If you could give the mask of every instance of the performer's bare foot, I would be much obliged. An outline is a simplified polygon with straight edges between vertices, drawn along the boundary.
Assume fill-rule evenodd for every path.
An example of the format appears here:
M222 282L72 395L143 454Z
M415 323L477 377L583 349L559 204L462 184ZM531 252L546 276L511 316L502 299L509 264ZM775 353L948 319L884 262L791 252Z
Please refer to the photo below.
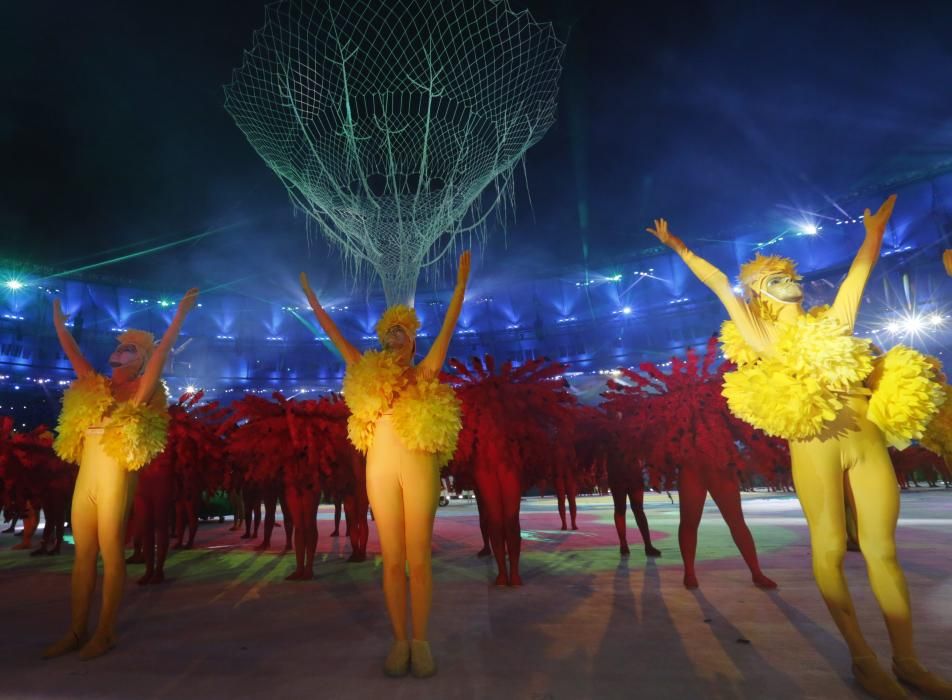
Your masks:
M330 534L330 537L339 537L339 531L340 530L336 529Z
M567 527L565 523L563 523L560 529L563 531L566 531L567 529Z
M910 697L896 680L881 667L875 656L853 658L852 670L853 675L858 684L870 695L878 700L902 700Z
M685 573L683 580L684 587L689 590L693 589L697 589L699 585L696 575L692 574Z
M646 557L662 557L662 552L656 548L650 545L646 545L645 549L645 553Z
M112 649L115 645L115 641L111 636L95 634L80 650L79 655L80 659L85 661L93 659L103 655Z
M486 557L491 555L491 550L489 546L485 546L477 553L477 557Z
M523 585L523 583L520 574L517 572L515 572L510 575L509 583L508 585L512 587L519 587Z
M894 659L892 667L894 673L898 679L931 698L936 698L940 700L952 700L952 684L925 669L916 659Z
M51 659L80 649L84 643L83 639L85 635L79 635L71 630L62 638L45 649L42 654L42 659Z
M500 572L497 576L494 583L495 586L505 586L509 585L508 577L505 572Z
M627 543L622 543L619 548L620 554L622 556L630 556L630 549Z
M753 584L759 588L771 590L778 588L778 585L772 580L762 573L752 575Z
M574 531L577 531L578 529L577 525L574 522L571 529Z

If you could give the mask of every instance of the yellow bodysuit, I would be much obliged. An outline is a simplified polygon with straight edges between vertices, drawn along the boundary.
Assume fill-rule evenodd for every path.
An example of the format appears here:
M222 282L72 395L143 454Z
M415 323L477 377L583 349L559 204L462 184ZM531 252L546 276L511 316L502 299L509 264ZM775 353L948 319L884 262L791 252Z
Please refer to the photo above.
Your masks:
M71 509L71 523L75 545L71 595L71 636L47 650L46 656L56 656L81 645L86 635L89 612L96 583L98 554L102 554L104 568L103 587L103 602L96 634L103 644L112 645L125 579L124 537L126 523L136 484L136 471L157 456L165 447L168 421L166 389L161 383L149 403L138 405L131 401L117 402L111 394L109 379L97 374L90 374L75 381L65 393L54 447L62 459L80 464ZM90 653L104 651L95 647Z

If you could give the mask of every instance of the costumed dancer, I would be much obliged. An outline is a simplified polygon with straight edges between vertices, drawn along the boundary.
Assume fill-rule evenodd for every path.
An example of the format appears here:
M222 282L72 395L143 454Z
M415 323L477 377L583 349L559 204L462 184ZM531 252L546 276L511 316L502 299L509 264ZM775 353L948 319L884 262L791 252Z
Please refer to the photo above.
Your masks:
M541 360L532 360L514 368L511 362L504 363L497 374L494 359L488 355L482 360L473 357L469 367L454 359L450 363L456 374L457 394L463 404L463 427L456 462L468 465L475 487L481 517L485 516L491 548L497 564L496 586L521 586L522 582L519 566L521 550L521 526L519 517L524 486L545 480L546 465L553 459L565 459L574 442L573 420L575 401L562 378L566 366Z
M377 333L384 350L361 353L345 339L310 287L306 275L301 273L301 284L317 319L347 364L343 392L351 413L347 432L355 447L367 456L367 489L382 547L384 592L395 639L383 667L388 676L404 675L409 668L417 678L431 676L437 671L429 645L428 624L432 596L431 539L440 488L440 470L455 453L460 424L460 406L451 388L438 380L463 303L470 266L470 252L464 252L460 259L456 286L441 329L429 352L419 365L414 365L415 336L420 324L414 310L400 305L389 308L377 324ZM407 564L408 568L413 639L407 630Z
M313 565L318 539L317 516L323 484L330 476L339 453L338 444L347 440L345 424L339 418L344 404L336 398L325 398L315 401L284 401L283 405L295 456L286 463L284 471L285 496L294 525L294 546L297 568L285 580L311 580L313 576Z
M83 660L100 656L115 645L115 627L125 579L124 540L125 525L135 488L136 472L165 448L168 420L167 395L159 376L187 314L196 303L198 289L187 292L161 342L156 346L150 333L130 330L119 335L119 345L109 360L113 375L109 379L95 372L70 334L58 299L54 301L54 326L63 349L78 377L65 393L54 448L62 460L80 464L72 502L71 524L75 545L71 599L72 623L65 636L43 652L46 659L79 649ZM103 602L96 631L87 639L88 618L97 579L97 557L101 551L104 565Z
M899 345L880 358L873 358L870 341L852 335L865 286L879 256L882 240L897 197L890 196L875 214L864 212L865 238L831 307L805 312L794 262L786 258L759 255L740 269L746 299L736 296L726 275L690 251L682 241L669 232L666 220L657 220L650 232L679 255L697 277L718 296L730 316L721 333L725 356L739 367L725 376L724 393L734 414L769 434L789 439L794 484L809 526L815 579L831 614L850 650L854 677L867 692L878 698L907 698L904 688L881 665L861 632L843 570L846 542L844 475L848 475L854 496L858 528L871 586L885 618L893 650L892 670L897 678L931 697L952 698L952 686L920 665L913 641L913 628L907 583L896 556L895 532L899 510L899 492L886 444L902 445L921 436L943 400L943 390L928 359Z
M733 540L750 571L753 584L764 589L776 588L776 584L761 571L754 541L743 515L737 469L741 456L736 443L738 421L730 413L721 392L723 370L710 372L717 354L716 338L711 338L702 362L692 348L688 350L686 359L672 357L670 374L651 363L641 363L637 372L622 368L621 373L630 384L622 385L612 380L608 382L610 391L605 394L607 407L624 413L631 435L638 435L646 462L655 467L667 467L666 479L677 476L680 518L678 541L684 565L683 585L690 589L698 587L695 565L698 532L706 499L710 494L729 528Z

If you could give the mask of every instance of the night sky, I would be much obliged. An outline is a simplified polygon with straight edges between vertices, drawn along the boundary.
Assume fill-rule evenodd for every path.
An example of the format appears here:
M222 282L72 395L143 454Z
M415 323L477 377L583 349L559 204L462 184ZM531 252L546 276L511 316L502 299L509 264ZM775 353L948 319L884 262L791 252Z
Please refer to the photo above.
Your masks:
M505 236L495 230L476 267L488 275L550 274L620 261L653 243L642 231L653 217L666 216L686 239L727 238L742 227L771 225L782 205L815 208L844 195L883 172L906 167L903 153L938 159L952 155L952 3L888 3L852 2L630 2L619 0L536 0L512 5L529 8L537 20L554 22L559 36L567 42L557 124L527 156L529 198L521 185L517 215ZM223 89L265 17L261 0L207 0L188 2L31 2L4 3L0 25L0 257L69 269L228 224L233 228L183 247L100 269L103 273L175 288L194 283L208 286L247 276L254 285L279 285L291 290L299 267L310 269L322 286L339 286L339 265L321 238L308 245L303 215L293 213L283 188L223 109Z

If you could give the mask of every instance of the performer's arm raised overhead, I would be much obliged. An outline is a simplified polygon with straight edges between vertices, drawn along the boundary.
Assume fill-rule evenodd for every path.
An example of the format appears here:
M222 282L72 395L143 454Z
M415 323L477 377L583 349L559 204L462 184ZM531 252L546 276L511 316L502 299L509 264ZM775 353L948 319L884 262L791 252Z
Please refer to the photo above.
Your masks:
M54 326L60 343L78 378L83 378L93 373L93 369L90 363L86 360L76 342L67 328L66 323L68 317L62 311L60 300L58 298L53 300L53 314Z
M145 403L149 401L153 395L160 380L165 363L172 346L177 338L186 317L196 304L199 292L198 288L190 288L180 302L175 315L165 334L148 360L133 401L137 404Z
M460 257L456 286L449 307L446 312L440 332L426 356L420 364L420 369L425 376L434 376L438 374L445 363L448 350L462 307L471 265L471 251L465 251Z
M345 361L349 365L360 359L360 352L345 338L327 312L323 309L311 287L306 273L300 272L300 283L318 322Z

